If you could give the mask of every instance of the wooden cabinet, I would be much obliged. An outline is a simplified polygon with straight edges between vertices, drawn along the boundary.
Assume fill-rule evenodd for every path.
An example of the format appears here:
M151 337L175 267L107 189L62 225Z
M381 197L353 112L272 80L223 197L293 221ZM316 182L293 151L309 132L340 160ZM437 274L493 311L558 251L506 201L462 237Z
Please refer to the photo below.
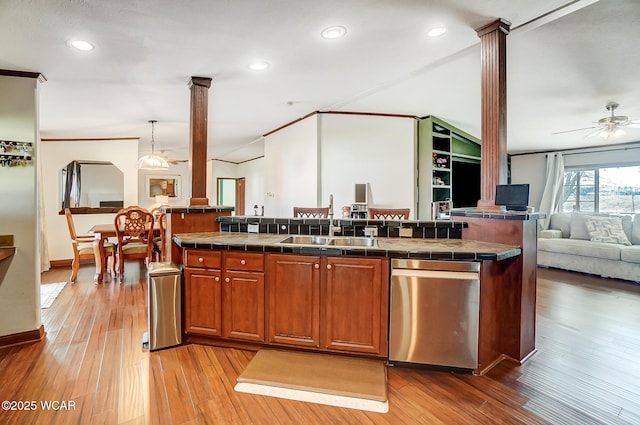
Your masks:
M183 255L185 286L184 295L185 333L196 336L302 347L309 349L387 356L389 263L387 258L331 257L312 255L251 253L242 251L225 251L185 249Z
M388 259L379 259L270 254L268 262L269 322L268 342L315 348L386 356L387 349L388 271Z
M321 257L289 254L268 254L268 324L268 342L319 348L320 309L320 269Z
M388 284L388 260L341 257L326 257L326 271L322 294L321 322L323 326L322 339L322 347L326 349L353 352L386 355L387 351Z
M263 342L265 337L264 310L264 255L256 253L211 251L206 250L186 249L184 253L185 301L185 332L191 334Z
M263 254L241 252L227 252L225 256L223 276L224 278L222 298L223 324L223 337L228 338L262 342L265 340L265 293L264 258Z
M222 304L222 281L221 277L222 253L217 251L195 250L185 250L183 260L184 268L184 305L185 333L214 336L222 336L221 308Z

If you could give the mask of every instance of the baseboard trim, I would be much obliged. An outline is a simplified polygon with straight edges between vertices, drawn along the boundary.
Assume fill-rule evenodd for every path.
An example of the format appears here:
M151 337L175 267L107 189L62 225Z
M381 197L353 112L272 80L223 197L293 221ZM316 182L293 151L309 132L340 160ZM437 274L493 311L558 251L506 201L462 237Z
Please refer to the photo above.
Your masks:
M72 264L72 260L70 259L66 259L62 260L50 260L50 267L53 268L70 268Z
M50 260L50 267L53 268L71 268L73 260L71 259L62 259L60 260ZM94 262L93 258L89 258L91 259L81 259L80 262L81 265L86 264L94 264Z
M0 347L2 348L11 346L31 343L35 342L39 342L43 340L46 334L44 329L44 325L42 325L37 329L4 336L0 336Z

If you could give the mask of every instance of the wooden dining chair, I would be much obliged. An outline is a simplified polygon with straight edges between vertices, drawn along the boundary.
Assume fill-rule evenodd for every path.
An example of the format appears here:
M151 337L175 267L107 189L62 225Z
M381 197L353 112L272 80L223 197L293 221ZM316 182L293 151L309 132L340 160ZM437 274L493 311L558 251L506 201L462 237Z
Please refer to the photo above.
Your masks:
M166 237L165 233L167 216L160 208L152 208L151 213L154 217L154 222L158 224L160 234L158 235L154 234L153 239L153 249L154 257L155 261L165 261L166 255Z
M72 263L72 271L70 279L71 282L75 282L77 277L80 261L90 259L95 261L94 249L95 235L77 235L72 215L69 208L65 208L65 214L71 239L74 256ZM104 242L104 249L107 256L107 265L112 275L115 275L115 262L116 244L109 242Z
M151 260L153 245L154 219L152 214L147 210L143 208L130 207L119 211L114 220L116 233L118 241L117 249L118 267L118 275L121 280L124 272L124 261L127 259L142 259L146 268Z
M380 208L369 208L368 210L370 219L387 219L406 220L409 218L410 210L409 208L394 209Z
M293 216L296 218L328 218L329 208L315 208L293 207Z

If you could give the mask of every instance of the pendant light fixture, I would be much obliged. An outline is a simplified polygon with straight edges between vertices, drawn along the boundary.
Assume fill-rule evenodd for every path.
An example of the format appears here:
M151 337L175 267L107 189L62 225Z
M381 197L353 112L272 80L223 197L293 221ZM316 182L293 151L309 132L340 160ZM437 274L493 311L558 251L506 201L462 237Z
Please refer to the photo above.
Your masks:
M155 145L154 134L154 124L158 121L154 120L149 120L149 123L151 123L151 154L142 156L137 162L137 168L145 170L169 170L169 164L165 158L159 155L156 155L154 149Z

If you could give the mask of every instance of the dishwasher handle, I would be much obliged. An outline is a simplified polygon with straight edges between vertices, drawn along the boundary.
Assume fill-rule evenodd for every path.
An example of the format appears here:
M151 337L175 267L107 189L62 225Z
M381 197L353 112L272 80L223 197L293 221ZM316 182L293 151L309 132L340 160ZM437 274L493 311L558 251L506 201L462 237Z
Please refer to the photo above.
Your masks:
M407 259L392 259L391 264L392 270L400 269L417 270L431 270L444 271L467 272L480 272L480 262L472 261L455 261L429 260Z
M477 272L454 271L432 270L410 269L392 269L391 277L425 278L438 279L442 280L445 279L468 280L479 280L479 273Z

